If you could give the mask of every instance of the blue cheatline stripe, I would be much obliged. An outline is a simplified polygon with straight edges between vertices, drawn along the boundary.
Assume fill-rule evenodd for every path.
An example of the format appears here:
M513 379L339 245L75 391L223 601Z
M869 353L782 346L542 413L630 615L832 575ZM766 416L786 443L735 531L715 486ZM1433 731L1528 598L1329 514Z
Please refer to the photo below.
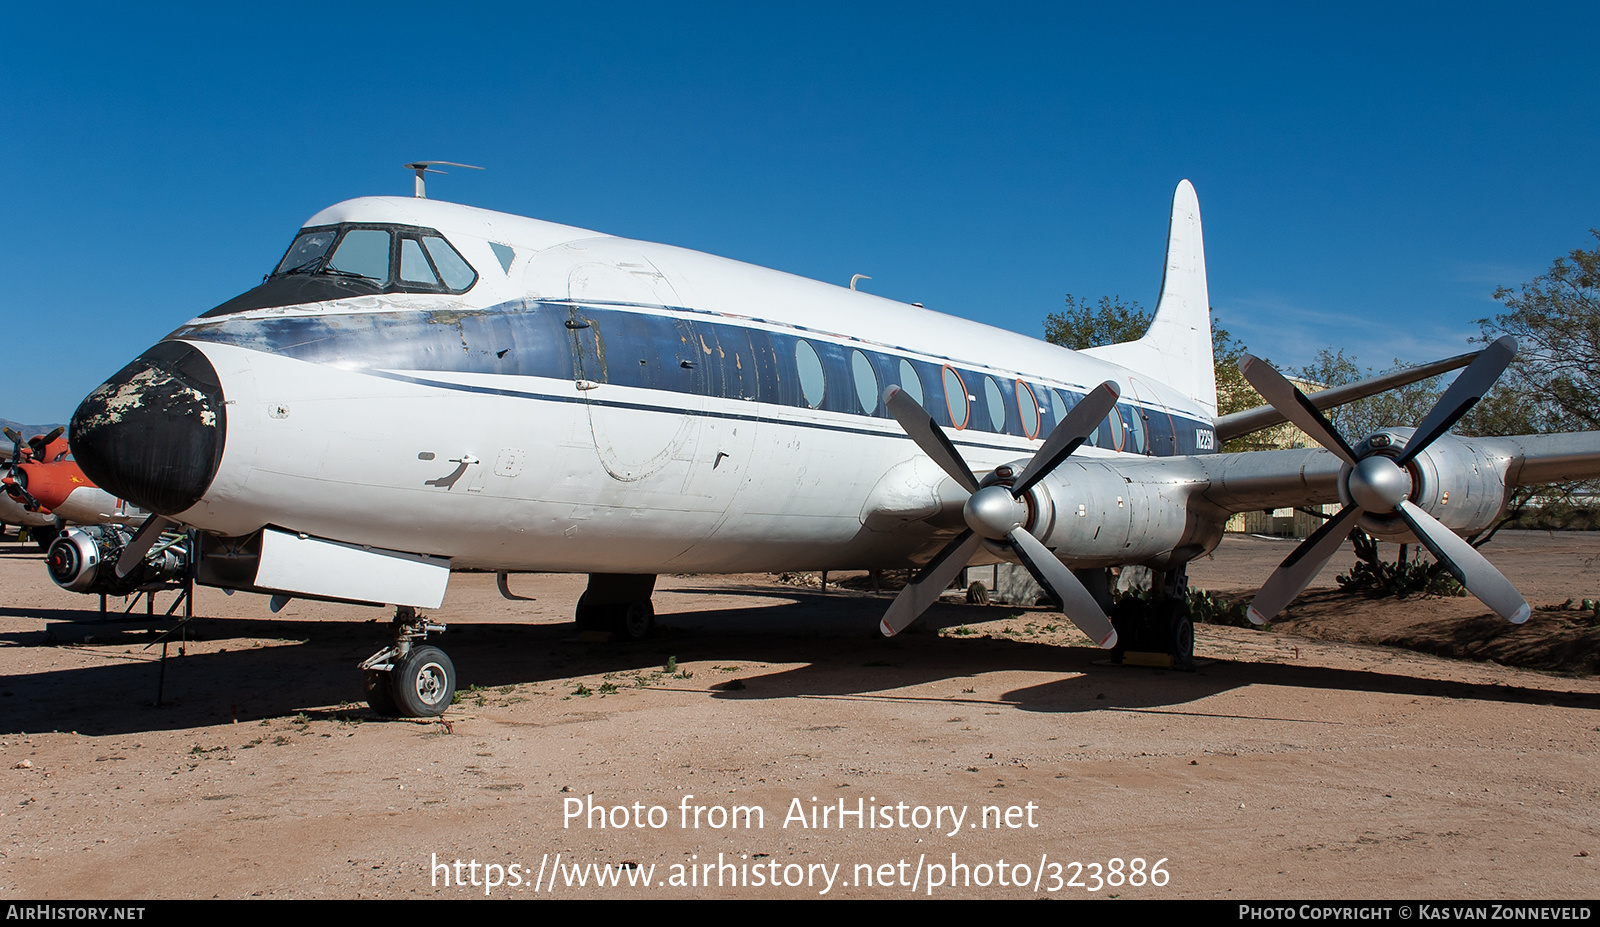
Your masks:
M753 422L765 422L824 431L880 437L911 441L903 432L855 428L831 423L811 422L765 416L627 402L462 384L429 379L425 377L378 370L361 370L355 372L376 377L454 391L561 403L586 404L612 408ZM952 442L961 446L997 450L1024 455L1031 453L1031 449L990 443L961 440Z
M815 408L825 412L892 422L882 402L863 409L857 396L880 396L883 384L900 381L909 363L931 418L950 428L941 364L883 350L862 350L874 377L871 391L857 388L850 344L870 343L793 326L774 332L703 311L517 300L482 309L452 311L397 309L369 313L208 319L181 328L169 338L224 343L342 369L428 371L565 380L587 379L614 386L722 400L755 400L772 407ZM1160 407L1138 406L1126 401L1117 406L1123 418L1103 425L1094 445L1110 451L1123 442L1117 422L1135 415L1143 423L1144 451L1161 458L1202 452L1195 435L1211 426ZM1018 450L1005 444L971 440L982 433L1033 441L1020 432L1016 379L1009 372L996 379L1006 422L992 428L986 402L965 403L969 427L959 430L967 446ZM1077 389L1047 387L1023 378L1042 397L1040 435L1082 397ZM803 340L819 353L825 377L821 397L805 393L794 357ZM540 396L491 388L429 382L435 386L463 391ZM807 423L803 426L860 434L884 434L879 430ZM986 383L989 376L964 366L956 369L974 385ZM703 414L732 419L758 417L712 412ZM541 396L550 401L569 401L577 397ZM665 313L689 313L689 320Z

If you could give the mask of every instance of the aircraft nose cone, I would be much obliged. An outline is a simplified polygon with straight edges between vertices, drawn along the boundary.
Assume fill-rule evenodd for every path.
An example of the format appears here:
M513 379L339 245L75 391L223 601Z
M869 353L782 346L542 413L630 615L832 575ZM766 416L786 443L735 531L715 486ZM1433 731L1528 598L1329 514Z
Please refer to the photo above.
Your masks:
M172 516L191 507L201 498L215 476L222 457L226 427L223 394L215 369L199 350L183 342L169 341L154 346L95 390L78 406L70 425L70 444L75 460L89 479L113 494L145 509Z

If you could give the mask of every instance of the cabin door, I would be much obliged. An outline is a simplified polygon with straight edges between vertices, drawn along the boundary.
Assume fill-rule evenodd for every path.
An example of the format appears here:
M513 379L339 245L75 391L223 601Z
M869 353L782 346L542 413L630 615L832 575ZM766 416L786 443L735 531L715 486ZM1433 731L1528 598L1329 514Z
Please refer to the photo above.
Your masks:
M684 323L662 316L636 312L634 306L673 306L677 299L665 277L641 257L634 262L580 264L571 271L568 290L572 303L566 323L572 342L576 387L587 407L595 450L604 469L617 481L636 482L673 469L685 469L693 455L698 418L691 413L703 402L693 378L701 375L697 368L679 366Z

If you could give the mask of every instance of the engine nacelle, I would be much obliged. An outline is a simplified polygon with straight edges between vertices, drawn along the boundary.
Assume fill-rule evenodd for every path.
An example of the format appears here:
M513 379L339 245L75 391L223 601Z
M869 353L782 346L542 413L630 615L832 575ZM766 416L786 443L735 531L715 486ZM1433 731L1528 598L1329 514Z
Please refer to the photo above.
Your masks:
M1408 499L1457 534L1468 535L1489 528L1502 513L1510 496L1505 479L1512 458L1502 451L1492 451L1470 440L1444 433L1406 466L1412 484ZM1369 534L1396 543L1414 543L1416 539L1399 516L1366 512L1358 523ZM1390 428L1374 433L1354 448L1359 458L1373 452L1398 458L1414 429ZM1346 504L1352 503L1345 478L1339 480L1340 499Z
M119 524L68 527L48 550L46 562L51 578L64 589L87 594L127 595L149 585L180 581L188 569L190 555L186 537L168 537L153 547L138 567L122 578L116 575L115 566L123 550L135 535L134 529Z
M1028 506L1036 522L1030 529L1043 544L1055 550L1074 568L1165 561L1175 550L1197 544L1187 507L1188 485L1171 467L1143 472L1120 461L1115 465L1073 457L1063 462L1030 491L1044 498Z

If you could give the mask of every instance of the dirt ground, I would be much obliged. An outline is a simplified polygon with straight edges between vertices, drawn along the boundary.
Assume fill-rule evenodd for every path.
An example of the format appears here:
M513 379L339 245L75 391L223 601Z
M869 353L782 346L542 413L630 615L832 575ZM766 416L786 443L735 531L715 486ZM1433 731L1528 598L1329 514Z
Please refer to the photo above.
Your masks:
M0 542L0 899L468 897L682 897L1593 898L1600 879L1600 680L1591 672L1552 673L1484 660L1575 666L1595 653L1593 629L1573 611L1536 611L1526 630L1508 630L1473 599L1350 600L1327 591L1352 558L1342 553L1275 631L1199 626L1196 673L1110 666L1059 614L943 603L903 636L883 641L874 629L888 598L781 585L768 576L660 578L657 638L636 646L579 642L569 617L582 577L515 576L516 603L499 597L493 576L457 575L436 618L451 627L438 641L456 662L463 698L440 722L379 720L360 702L356 664L383 644L386 612L296 601L274 617L262 597L199 590L187 642L171 637L166 664L144 621L92 625L97 603L51 585L36 549ZM1600 533L1506 533L1484 550L1536 607L1600 596ZM1292 547L1288 542L1233 537L1190 571L1194 585L1227 593L1253 590Z

